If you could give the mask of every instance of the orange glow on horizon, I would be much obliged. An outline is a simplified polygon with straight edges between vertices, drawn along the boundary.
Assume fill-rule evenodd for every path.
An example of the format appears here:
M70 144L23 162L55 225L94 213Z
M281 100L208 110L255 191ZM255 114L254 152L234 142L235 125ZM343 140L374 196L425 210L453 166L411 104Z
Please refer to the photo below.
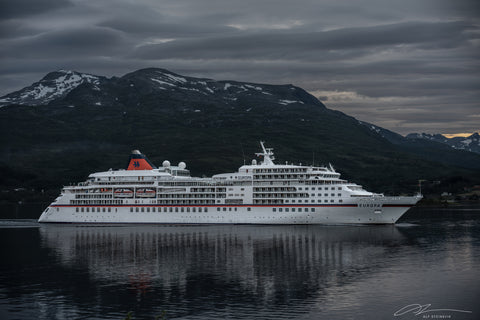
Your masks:
M447 138L462 137L467 137L475 133L476 132L471 132L473 133L463 133L447 134L441 134ZM478 133L480 133L479 131Z

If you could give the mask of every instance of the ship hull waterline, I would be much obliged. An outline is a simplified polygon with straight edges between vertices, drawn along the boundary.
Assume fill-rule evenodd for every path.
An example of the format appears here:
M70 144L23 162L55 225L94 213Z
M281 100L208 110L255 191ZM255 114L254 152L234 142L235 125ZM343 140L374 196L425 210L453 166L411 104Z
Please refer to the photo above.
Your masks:
M52 205L40 216L39 223L74 223L97 224L135 223L144 224L394 224L413 204L396 204L390 205L386 204L379 208L360 208L356 205L331 206L283 207L281 212L278 206L274 212L271 206L199 206L195 207L189 206L177 206L173 207L161 206L87 206Z

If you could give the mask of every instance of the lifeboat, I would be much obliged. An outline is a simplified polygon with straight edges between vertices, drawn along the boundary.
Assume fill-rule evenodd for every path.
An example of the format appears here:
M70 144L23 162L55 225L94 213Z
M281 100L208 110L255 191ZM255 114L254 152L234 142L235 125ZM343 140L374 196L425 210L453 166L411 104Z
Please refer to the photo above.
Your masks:
M142 198L151 198L155 197L156 192L154 189L148 188L137 188L136 192L136 196Z
M133 193L132 189L124 188L120 188L122 189L115 189L114 193L114 197L119 198L132 198L134 193Z

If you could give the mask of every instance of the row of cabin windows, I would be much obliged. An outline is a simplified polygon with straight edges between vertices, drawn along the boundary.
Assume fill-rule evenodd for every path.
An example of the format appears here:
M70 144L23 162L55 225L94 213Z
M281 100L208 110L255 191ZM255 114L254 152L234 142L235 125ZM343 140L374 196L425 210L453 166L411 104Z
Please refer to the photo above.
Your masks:
M101 194L95 193L97 194L75 194L75 198L78 199L84 199L99 198L97 199L106 198L112 198L112 194Z
M208 208L206 207L203 208L199 207L200 208L192 207L194 208L186 207L156 207L134 207L136 208L130 207L130 212L188 212L208 212Z
M215 198L215 194L213 193L209 193L205 194L158 194L158 198ZM217 198L224 197L225 197L225 194L217 194Z
M157 200L157 203L160 204L170 204L168 205L175 204L185 205L196 204L214 204L215 202L215 200Z
M76 207L76 212L112 212L112 208L110 207L107 208L103 207L104 208L96 207L98 208L91 207L93 208L87 207L80 207L82 208ZM117 208L115 208L115 212L117 212Z
M103 205L108 204L106 205L121 204L123 203L123 200L70 200L70 204L75 205Z
M277 192L282 191L296 192L296 188L294 187L254 187L254 192Z
M268 199L255 199L253 200L255 204L275 204L277 203L281 204L282 202L282 200L272 199L274 200ZM325 199L324 198L323 203L335 203L335 200L333 199L327 200L329 199ZM318 200L318 201L315 200L311 200L310 203L322 203L322 200ZM343 203L343 200L339 198L338 203ZM309 203L308 199L303 202L305 203ZM285 200L285 203L289 203L289 200ZM302 203L302 200L298 200L298 203ZM291 203L295 203L295 200L292 200Z
M322 201L321 199L317 200L313 200L313 199L309 202L314 203L316 202L321 203ZM324 199L323 201L324 203L329 202L329 199ZM295 203L297 201L295 200L291 200L291 203ZM330 202L335 202L335 200L334 199L330 199ZM297 200L298 203L302 203L302 200ZM341 199L339 199L338 202L343 202L343 200ZM289 200L285 200L285 203L289 203ZM307 203L310 201L306 200L303 202Z
M253 172L256 173L280 173L286 173L301 172L305 172L308 170L305 168L293 168L289 169L281 168L276 168L274 169L254 169Z
M301 179L305 177L304 175L295 175L291 174L293 175L254 175L253 178L255 180L278 179Z
M278 208L278 212L283 212L284 209L286 213L287 212L304 212L308 212L309 210L310 209L310 212L315 212L315 208L282 208ZM275 212L277 211L277 208L272 208L272 211Z
M233 211L231 210L236 211L237 211L237 207L231 208L233 207L229 207L228 210L229 211ZM223 211L227 211L227 207L223 207L223 209L222 207ZM217 208L217 211L221 211L221 208Z

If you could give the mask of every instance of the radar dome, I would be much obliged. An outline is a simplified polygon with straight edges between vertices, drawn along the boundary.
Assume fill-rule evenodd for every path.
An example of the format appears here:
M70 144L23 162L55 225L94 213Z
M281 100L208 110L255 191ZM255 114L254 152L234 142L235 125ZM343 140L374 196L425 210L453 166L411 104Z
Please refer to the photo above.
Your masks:
M257 165L257 162L254 158L252 161L252 165Z
M165 160L162 164L162 166L166 168L169 167L170 167L170 162L167 160Z
M181 169L185 169L186 167L186 163L184 162L180 162L178 165L179 168Z

